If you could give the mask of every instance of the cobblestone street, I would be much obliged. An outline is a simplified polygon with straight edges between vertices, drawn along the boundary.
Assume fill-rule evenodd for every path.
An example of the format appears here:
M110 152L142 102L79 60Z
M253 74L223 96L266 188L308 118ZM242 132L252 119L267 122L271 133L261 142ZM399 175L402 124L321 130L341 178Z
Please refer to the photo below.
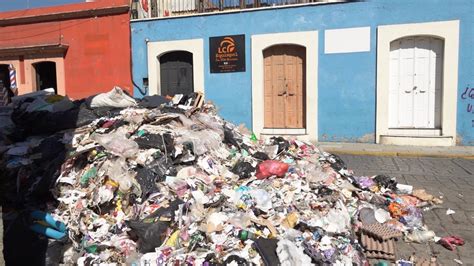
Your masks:
M466 243L455 251L449 251L437 243L421 244L407 244L402 241L398 241L398 257L407 258L414 253L418 257L430 258L432 256L436 256L442 265L458 265L454 259L462 261L463 265L474 265L474 196L473 192L474 184L474 160L434 158L421 157L417 158L401 157L383 157L351 155L339 155L357 175L368 175L385 174L396 177L399 183L412 185L416 188L424 188L427 192L437 196L442 196L444 203L432 210L424 213L424 220L428 227L435 232L437 236L458 235L465 239ZM445 215L448 208L456 212L452 215Z

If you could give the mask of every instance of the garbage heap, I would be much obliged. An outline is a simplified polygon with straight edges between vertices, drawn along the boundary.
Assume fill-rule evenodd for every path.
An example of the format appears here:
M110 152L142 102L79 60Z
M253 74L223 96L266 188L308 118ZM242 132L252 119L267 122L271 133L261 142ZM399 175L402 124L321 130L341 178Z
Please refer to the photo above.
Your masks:
M44 94L27 96L16 100L8 112L12 121L3 123L2 167L6 177L22 200L25 209L44 211L65 227L52 225L46 230L36 230L63 244L58 263L89 265L100 263L125 263L129 265L255 265L367 264L369 258L397 259L393 240L403 236L409 241L428 241L435 236L422 225L422 208L441 201L421 190L398 184L393 177L379 175L371 177L359 176L349 171L339 157L322 151L309 142L279 137L259 139L244 127L227 122L216 114L216 108L210 103L195 105L196 95L183 98L166 99L160 96L148 97L140 101L131 98L116 88L109 93L74 102L60 96Z

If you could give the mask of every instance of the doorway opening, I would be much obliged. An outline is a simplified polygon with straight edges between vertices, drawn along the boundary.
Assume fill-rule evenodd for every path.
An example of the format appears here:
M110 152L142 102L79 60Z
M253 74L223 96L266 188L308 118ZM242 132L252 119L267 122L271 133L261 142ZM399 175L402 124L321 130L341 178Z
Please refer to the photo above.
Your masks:
M298 45L276 45L268 48L263 51L264 63L264 128L297 129L305 129L306 123L306 48Z
M439 38L428 36L411 36L395 40L390 43L390 74L389 97L389 129L403 129L410 131L417 129L419 134L423 134L423 130L441 130L441 113L443 73L443 59L444 41Z
M57 93L57 82L56 67L56 63L54 62L47 61L45 62L41 62L33 64L34 69L35 71L36 85L36 89L38 90L42 90L50 88L54 89L55 93Z
M9 88L10 88L9 68L9 65L5 64L0 64L0 81L3 85L4 87Z
M158 58L160 65L160 81L161 95L166 96L166 95L171 96L178 94L188 95L194 92L193 71L193 54L186 51L172 51L174 52L169 52L162 55Z

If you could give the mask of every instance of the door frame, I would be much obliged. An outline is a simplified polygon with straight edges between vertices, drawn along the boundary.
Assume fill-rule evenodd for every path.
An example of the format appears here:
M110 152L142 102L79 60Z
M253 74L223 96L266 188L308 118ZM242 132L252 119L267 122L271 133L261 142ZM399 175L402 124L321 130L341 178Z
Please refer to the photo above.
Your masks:
M395 40L390 43L390 55L392 59L392 52L394 52L397 64L395 68L400 68L403 63L402 58L402 49L410 49L409 53L413 56L413 61L411 64L413 68L412 76L409 77L410 86L401 88L401 84L408 81L405 76L401 72L397 71L397 75L398 84L388 90L390 91L389 103L396 90L396 104L389 106L389 129L391 132L395 130L402 131L401 134L414 135L428 135L437 132L439 137L441 134L440 128L441 124L441 109L440 102L442 98L442 69L444 56L443 54L444 40L433 36L419 35L417 36L410 36ZM428 71L420 73L428 79L428 83L420 83L417 78L420 74L418 66L420 66L421 61L417 61L419 57L418 47L427 51L435 51L436 44L440 45L434 61L434 66L432 63L432 57L431 53L427 52L426 56L428 57L426 64L421 71ZM424 125L417 125L418 120L416 118L417 111L421 106L425 107L428 115L424 117ZM400 111L409 109L402 108L404 103L408 101L407 96L412 101L412 113L401 114ZM407 118L411 116L411 124L401 123L404 125L399 124L400 119ZM422 88L415 90L415 85L427 85L423 95L421 95ZM419 47L420 41L425 40L426 47ZM426 97L425 105L419 101L421 97ZM390 67L390 80L394 71ZM411 129L410 132L403 132L405 129ZM432 81L431 73L435 73ZM434 83L434 87L429 85ZM391 120L393 114L393 122ZM392 51L392 44L394 46Z
M64 57L59 55L57 56L46 57L40 58L31 58L25 57L26 72L30 72L29 79L25 82L33 89L27 92L32 92L39 89L36 88L36 71L34 65L38 63L47 62L54 62L56 67L56 72L57 94L62 95L66 95L65 67ZM22 93L27 93L19 90L19 94ZM17 78L17 85L18 83L18 76ZM17 73L19 72L17 68Z
M458 70L459 38L459 20L449 21L391 25L378 26L377 31L377 85L376 120L376 143L381 143L382 137L394 135L399 135L399 130L391 130L388 125L389 119L389 77L390 43L395 40L406 37L423 35L437 37L444 40L442 89L441 94L441 135L434 137L426 142L432 145L449 145L451 146L456 144L456 129ZM400 140L400 144L418 145L419 141L419 136L409 136L402 139L395 137L388 142L382 141L385 143L396 144ZM449 139L439 138L445 137Z
M36 90L38 91L42 90L38 87L40 87L38 83L39 83L38 76L39 76L38 69L38 65L46 63L50 63L54 64L54 68L56 73L56 88L54 88L56 91L57 94L58 88L57 66L56 62L47 60L45 60L43 61L37 62L32 64L32 68L34 72L34 76L35 76L33 81L35 84Z
M187 40L164 41L150 42L147 43L148 61L149 95L161 94L160 64L159 59L160 56L169 52L180 51L184 51L192 53L193 57L193 84L194 92L200 92L204 93L204 56L203 39L189 39Z
M251 35L252 83L252 128L256 135L268 134L269 135L279 134L288 135L295 135L302 139L317 141L318 137L318 96L318 31L308 31L304 32L294 32L267 34ZM305 121L306 129L268 129L264 128L264 62L263 51L268 48L275 45L298 45L306 48L306 83L305 90L306 100Z

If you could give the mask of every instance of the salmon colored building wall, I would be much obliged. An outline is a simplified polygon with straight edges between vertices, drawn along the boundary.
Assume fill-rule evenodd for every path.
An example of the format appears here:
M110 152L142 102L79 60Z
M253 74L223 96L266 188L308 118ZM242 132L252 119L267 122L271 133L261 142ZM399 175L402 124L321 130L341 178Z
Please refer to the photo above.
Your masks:
M77 99L109 90L114 86L120 86L133 94L130 65L130 36L128 0L99 0L94 2L0 13L0 64L13 64L17 72L17 83L20 94L37 90L35 74L33 63L45 61L51 61L56 63L57 84L58 93Z

